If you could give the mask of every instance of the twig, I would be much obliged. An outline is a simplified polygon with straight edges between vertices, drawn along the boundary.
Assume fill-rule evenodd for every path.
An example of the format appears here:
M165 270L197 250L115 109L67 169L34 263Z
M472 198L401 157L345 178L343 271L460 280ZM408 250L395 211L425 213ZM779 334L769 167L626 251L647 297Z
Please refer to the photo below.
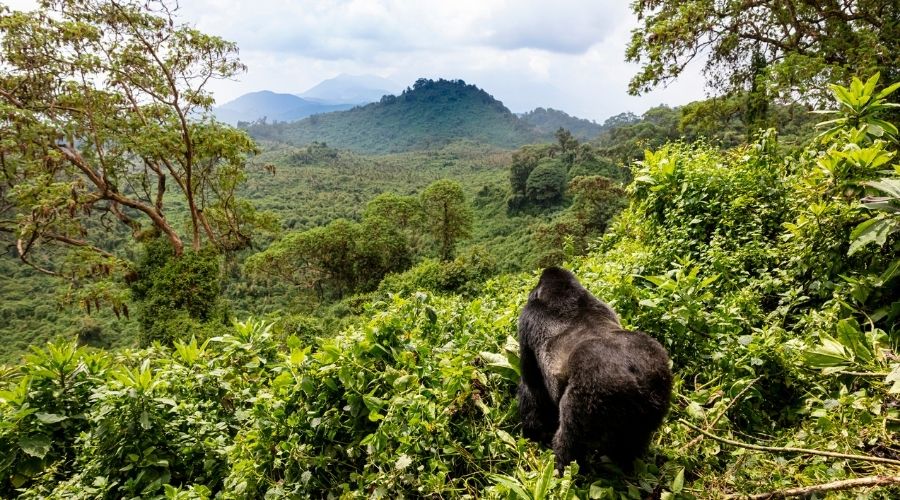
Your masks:
M734 494L724 497L727 499L737 499L758 500L765 499L784 498L796 496L806 496L815 493L844 490L863 487L876 487L900 484L900 476L871 476L867 477L837 481L804 487L799 487L750 495L744 494Z
M793 453L817 455L838 458L883 463L900 466L900 460L891 459L866 455L857 455L802 448L790 447L775 447L756 445L732 440L718 436L696 426L682 419L678 419L680 423L717 441L734 446L759 451L763 451L777 453Z
M732 399L723 411L715 417L713 421L706 425L706 430L712 429L718 422L743 396L754 384L763 377L759 376L754 379ZM701 435L696 437L686 444L682 449L683 452L693 446L703 439L703 435Z
M834 372L840 375L847 375L861 377L886 377L891 373L885 372L866 372L844 371Z

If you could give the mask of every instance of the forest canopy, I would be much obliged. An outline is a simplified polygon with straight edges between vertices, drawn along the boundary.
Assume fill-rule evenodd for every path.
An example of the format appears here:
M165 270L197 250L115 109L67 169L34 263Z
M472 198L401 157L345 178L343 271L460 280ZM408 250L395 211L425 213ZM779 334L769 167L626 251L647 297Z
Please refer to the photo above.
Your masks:
M880 71L888 81L900 80L900 5L896 2L876 0L826 1L786 0L768 0L748 2L743 0L637 0L631 5L641 24L633 32L626 54L627 60L641 64L641 70L630 80L629 91L633 94L643 93L677 78L692 61L703 62L708 85L720 93L743 91L769 92L781 98L803 97L821 99L827 97L826 83L847 82L852 75L869 75Z

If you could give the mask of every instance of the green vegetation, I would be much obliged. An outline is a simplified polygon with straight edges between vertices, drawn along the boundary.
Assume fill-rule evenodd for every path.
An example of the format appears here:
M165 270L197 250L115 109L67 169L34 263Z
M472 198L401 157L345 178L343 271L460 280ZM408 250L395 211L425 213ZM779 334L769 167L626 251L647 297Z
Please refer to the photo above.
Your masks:
M635 33L628 57L647 63L631 88L638 91L678 74L685 57L706 43L712 46L711 69L725 71L726 95L677 108L655 107L640 117L625 113L607 120L596 138L584 142L586 124L548 109L517 118L485 92L460 81L419 80L410 90L376 104L291 124L249 124L248 129L264 142L261 151L246 133L224 127L206 116L211 100L200 82L240 71L234 45L177 23L165 2L59 0L40 4L53 15L0 11L0 237L7 250L0 263L4 347L0 372L0 496L28 498L558 498L687 498L847 494L856 487L865 498L895 498L900 492L900 168L895 94L900 83L878 89L879 76L828 86L839 106L814 138L806 106L776 101L797 77L831 80L855 67L896 72L896 8L883 3L762 2L747 10L738 2L636 1L643 24ZM522 437L514 395L518 376L516 319L536 279L535 266L562 263L619 312L626 327L647 332L669 348L676 380L671 413L629 475L596 455L555 477L552 452ZM582 131L557 128L552 143L547 128L563 121ZM790 88L806 100L820 94L814 88Z
M797 0L761 0L749 5L742 0L711 2L707 0L643 0L632 3L632 8L642 23L633 33L626 54L627 60L643 64L631 81L628 89L635 95L677 78L689 62L701 53L709 55L705 63L706 80L715 89L730 95L744 91L791 100L798 96L828 99L824 83L848 81L853 74L870 74L880 71L891 81L900 80L900 5L879 0L851 0L842 2Z
M171 11L154 4L128 0L105 2L41 2L42 10L27 13L0 8L0 113L0 166L3 182L0 186L0 233L13 244L21 261L39 272L68 281L67 300L87 310L102 303L118 315L130 297L122 279L135 264L121 251L126 245L159 233L168 239L177 257L185 247L179 222L185 222L191 249L198 252L204 244L226 252L247 247L257 226L272 222L234 195L244 178L245 157L257 148L246 134L205 117L214 99L204 87L210 79L229 78L244 68L236 58L236 45L176 22Z
M470 140L510 149L548 137L514 115L500 102L483 90L459 80L452 81L420 79L398 96L384 96L381 101L345 111L316 115L297 122L285 123L258 122L246 125L247 133L259 140L270 140L301 147L314 141L325 142L336 147L361 153L378 154L437 148L458 140Z
M898 86L876 92L873 80L834 90L844 105L838 126L797 152L783 152L773 131L746 145L724 151L707 144L673 143L648 153L635 169L630 202L592 252L567 263L594 294L612 303L628 327L650 332L671 350L676 381L672 412L632 475L623 475L597 457L554 478L552 452L520 437L513 393L517 377L515 320L536 277L535 273L509 274L488 281L471 295L413 292L375 296L363 304L359 320L306 341L260 322L237 323L194 341L188 332L171 347L155 346L141 350L95 351L63 343L37 349L16 369L2 373L0 444L7 453L0 464L1 494L35 498L87 497L252 498L264 496L554 498L688 498L757 493L843 481L893 486L861 493L878 499L897 496L897 393L900 302L896 186L899 181L894 125L883 121L887 95ZM298 317L289 326L296 331L316 331L318 327Z
M144 347L156 342L171 346L173 340L182 338L187 330L203 336L201 332L219 325L226 325L230 323L227 306L221 299L219 256L209 250L198 252L189 250L179 257L166 238L158 238L144 244L144 253L139 261L134 275L129 277L131 294L138 308L138 322L141 328L140 343ZM115 315L130 316L127 303L113 308ZM89 305L86 313L92 313Z

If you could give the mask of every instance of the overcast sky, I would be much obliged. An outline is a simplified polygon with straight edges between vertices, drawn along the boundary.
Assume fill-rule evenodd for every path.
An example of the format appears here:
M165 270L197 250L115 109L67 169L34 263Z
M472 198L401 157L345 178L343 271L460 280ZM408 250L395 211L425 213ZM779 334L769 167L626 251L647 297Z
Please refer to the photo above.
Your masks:
M624 63L624 48L637 21L625 0L301 0L181 0L181 19L204 31L236 42L248 71L233 81L214 82L212 88L220 104L245 93L264 89L299 94L322 80L342 74L372 74L390 79L402 89L421 77L461 79L485 89L517 113L540 106L561 109L573 115L600 121L623 111L641 112L660 103L677 105L704 97L704 85L696 63L672 86L636 98L627 95L627 84L637 66ZM29 7L31 0L4 0L14 8Z

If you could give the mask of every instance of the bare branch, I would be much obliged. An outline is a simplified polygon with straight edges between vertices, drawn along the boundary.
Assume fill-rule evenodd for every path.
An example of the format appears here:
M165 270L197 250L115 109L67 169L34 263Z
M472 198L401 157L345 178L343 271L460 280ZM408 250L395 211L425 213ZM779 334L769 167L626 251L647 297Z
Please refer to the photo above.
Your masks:
M870 487L880 487L900 484L900 476L871 476L867 477L837 481L810 486L793 488L750 495L742 494L735 494L726 496L725 499L742 499L753 500L772 499L802 496L807 496L817 493L846 490L857 488Z
M756 445L750 444L728 439L711 433L692 424L680 418L678 421L688 427L708 437L720 442L734 446L747 449L776 453L789 453L806 454L824 456L835 458L873 462L900 466L900 460L891 459L866 455L861 455L849 454L802 448L790 447L776 447Z

